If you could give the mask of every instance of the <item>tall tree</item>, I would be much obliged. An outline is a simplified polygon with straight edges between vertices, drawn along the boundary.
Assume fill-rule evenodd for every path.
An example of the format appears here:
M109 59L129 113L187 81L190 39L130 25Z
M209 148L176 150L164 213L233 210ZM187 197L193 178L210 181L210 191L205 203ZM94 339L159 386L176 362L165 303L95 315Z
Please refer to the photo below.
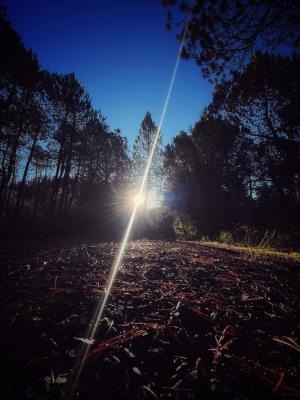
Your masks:
M215 232L222 228L231 226L236 222L243 219L243 211L249 195L245 184L248 172L248 159L247 154L249 146L238 126L234 125L228 121L220 118L213 118L204 114L191 130L190 136L183 132L176 136L171 144L166 147L164 164L168 175L169 188L167 196L171 206L179 212L188 213L197 223L199 231L203 233L210 233Z
M43 85L43 73L39 72L36 78L35 87L31 92L27 104L31 101L30 108L30 114L29 118L30 124L28 127L27 132L24 132L25 140L24 147L21 154L24 165L21 180L16 197L16 201L15 210L18 215L24 203L24 190L26 182L35 153L38 147L47 141L48 137L49 122L48 113L49 102L47 101L47 97Z
M268 198L268 203L272 199L278 210L275 214L283 213L282 220L295 222L296 211L299 207L300 181L300 103L299 99L300 85L299 73L300 61L299 56L285 57L268 54L256 53L251 62L242 72L234 73L232 79L228 79L216 86L213 101L209 108L210 112L215 115L222 115L240 125L248 137L252 139L255 146L254 156L255 168L252 172L252 185L257 197L261 195Z
M31 52L25 48L19 36L10 25L1 11L0 16L0 39L1 43L0 52L0 154L0 215L4 208L4 204L7 205L6 209L8 210L12 192L12 186L14 182L22 150L27 143L28 137L33 130L36 130L37 117L36 112L37 104L34 94L37 90L37 86L39 70L38 62Z
M74 74L68 74L64 75L58 74L47 74L48 84L47 90L52 102L52 114L54 129L54 138L57 144L57 148L58 154L50 210L52 214L56 209L59 214L68 213L68 208L70 192L70 179L73 172L75 155L80 146L82 129L87 118L91 110L90 98L82 86L77 80Z
M140 183L143 177L147 162L149 158L151 150L153 146L155 137L158 129L152 118L150 112L147 112L143 120L138 134L135 140L132 157L133 163L133 176L136 184ZM149 191L157 188L160 183L161 174L162 148L162 140L160 135L158 140L145 186L145 208L147 208L148 202Z

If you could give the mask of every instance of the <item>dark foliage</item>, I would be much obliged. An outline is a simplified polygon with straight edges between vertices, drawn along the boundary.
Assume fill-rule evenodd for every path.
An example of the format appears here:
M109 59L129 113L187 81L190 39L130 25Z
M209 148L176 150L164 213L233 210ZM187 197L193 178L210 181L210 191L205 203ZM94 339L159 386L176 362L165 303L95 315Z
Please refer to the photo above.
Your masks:
M186 58L193 58L202 68L204 75L224 76L226 71L239 69L248 62L252 54L258 50L280 53L290 53L294 50L299 49L300 43L300 5L298 0L255 1L243 0L197 0L190 2L178 0L162 0L163 5L169 9L167 27L179 29L179 37L182 37L187 15L190 19L185 44L182 55ZM178 11L182 12L185 18L178 18Z
M3 15L0 15L1 29L0 100L1 104L0 169L0 217L2 221L2 235L17 234L54 234L58 232L82 234L86 231L101 233L106 232L106 238L118 237L123 225L114 221L127 216L126 204L120 205L122 193L129 179L130 165L126 139L122 137L120 131L111 131L100 112L93 110L87 93L74 74L59 74L46 72L40 68L35 56L23 46L20 38ZM123 214L121 218L119 211L123 206Z
M287 57L256 53L251 62L240 72L234 73L231 79L227 79L216 86L212 102L188 135L182 132L177 135L171 145L166 146L165 165L169 179L169 191L167 198L170 204L180 213L188 213L195 222L200 234L215 234L221 229L234 229L238 225L253 225L263 231L269 228L292 233L299 230L300 200L300 145L299 102L300 84L298 72L300 68L299 56Z

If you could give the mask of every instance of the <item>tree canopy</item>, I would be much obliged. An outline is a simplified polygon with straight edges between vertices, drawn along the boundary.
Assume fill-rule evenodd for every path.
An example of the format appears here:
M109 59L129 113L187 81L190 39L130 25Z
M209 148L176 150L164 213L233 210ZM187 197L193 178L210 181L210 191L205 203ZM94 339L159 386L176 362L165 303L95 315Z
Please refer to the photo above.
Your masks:
M299 49L300 43L300 5L297 0L277 1L266 1L258 0L254 1L242 0L196 0L192 2L177 0L162 0L163 5L168 8L167 28L173 28L178 31L179 37L182 37L188 17L189 21L182 56L186 58L192 58L200 65L205 76L225 77L228 71L239 70L248 62L253 54L258 50L275 53L291 53Z
M191 128L190 135L181 131L165 149L165 165L168 176L169 186L168 199L172 207L176 208L179 213L188 213L194 221L199 232L205 234L244 225L253 225L262 230L270 228L286 231L297 230L299 226L300 205L299 200L300 153L299 120L299 58L295 55L287 57L258 52L244 69L216 85L212 101L196 124Z

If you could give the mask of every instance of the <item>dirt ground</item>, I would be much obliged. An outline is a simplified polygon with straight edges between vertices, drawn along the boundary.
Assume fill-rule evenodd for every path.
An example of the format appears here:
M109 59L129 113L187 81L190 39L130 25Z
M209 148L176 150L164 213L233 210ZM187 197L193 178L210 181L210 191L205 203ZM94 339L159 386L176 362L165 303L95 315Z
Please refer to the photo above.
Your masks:
M299 324L300 262L288 258L254 256L242 251L188 242L138 241L130 244L114 285L110 299L96 333L95 342L91 345L74 395L75 399L258 399L300 398L299 367ZM48 244L38 243L19 246L6 244L0 251L0 321L1 376L0 399L63 399L77 354L80 350L98 300L103 293L109 271L118 248L118 244L86 242Z

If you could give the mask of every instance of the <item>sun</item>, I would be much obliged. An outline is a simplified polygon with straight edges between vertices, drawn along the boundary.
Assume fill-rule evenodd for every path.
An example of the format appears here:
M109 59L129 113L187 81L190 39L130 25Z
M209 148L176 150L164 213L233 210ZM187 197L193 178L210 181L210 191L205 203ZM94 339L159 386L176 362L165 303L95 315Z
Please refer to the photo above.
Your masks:
M144 205L145 201L145 195L142 193L138 193L134 195L132 199L133 204L138 206L139 207L143 205Z

